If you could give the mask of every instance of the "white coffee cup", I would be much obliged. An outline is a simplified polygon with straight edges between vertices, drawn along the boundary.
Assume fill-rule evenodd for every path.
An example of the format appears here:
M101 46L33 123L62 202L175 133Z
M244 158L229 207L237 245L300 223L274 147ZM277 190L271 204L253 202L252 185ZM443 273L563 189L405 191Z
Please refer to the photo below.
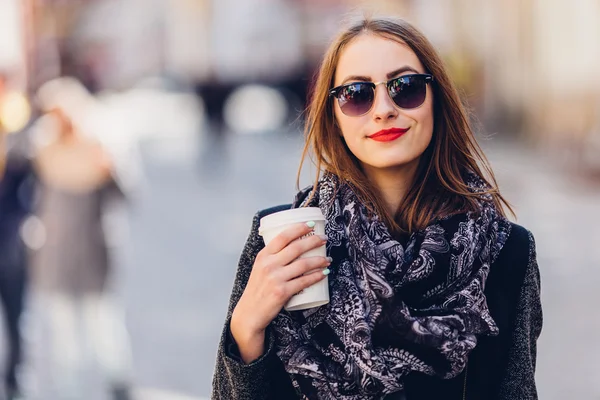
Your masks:
M280 233L292 225L298 223L314 221L315 225L313 232L300 238L312 235L325 235L325 219L319 207L307 207L287 210L271 214L260 219L259 233L263 238L266 245ZM307 309L323 305L329 303L329 292L328 277L306 288L292 297L284 307L288 311L295 311ZM313 249L302 254L299 258L318 256L326 257L326 245Z

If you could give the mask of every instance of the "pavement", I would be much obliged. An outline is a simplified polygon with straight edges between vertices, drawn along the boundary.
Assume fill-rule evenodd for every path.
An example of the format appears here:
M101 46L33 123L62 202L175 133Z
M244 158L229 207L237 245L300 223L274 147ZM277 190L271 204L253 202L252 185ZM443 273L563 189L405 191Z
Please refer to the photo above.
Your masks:
M291 201L295 192L295 181L302 141L299 132L275 135L232 136L221 140L211 140L195 153L183 146L172 146L182 152L155 158L156 144L143 144L145 186L130 215L130 243L120 252L114 287L125 311L134 360L134 381L141 400L199 400L209 396L216 349L240 252L248 234L253 214L260 209ZM600 399L600 345L596 335L600 330L597 306L600 302L600 293L597 289L600 278L600 185L572 176L551 156L533 150L517 142L496 138L483 143L504 194L515 207L519 223L535 234L542 279L542 298L544 310L544 329L539 341L537 379L541 399ZM33 398L44 400L45 386L38 377L48 373L29 365L24 369ZM90 392L102 400L102 380L90 379ZM44 338L32 335L30 351L44 352ZM303 185L310 183L311 172L304 172ZM188 154L200 154L199 159Z

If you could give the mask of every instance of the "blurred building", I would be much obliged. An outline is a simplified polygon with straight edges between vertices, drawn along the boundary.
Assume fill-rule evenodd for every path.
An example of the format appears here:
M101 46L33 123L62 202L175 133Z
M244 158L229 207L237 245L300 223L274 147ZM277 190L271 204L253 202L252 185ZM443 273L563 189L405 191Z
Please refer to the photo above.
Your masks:
M418 25L427 30L429 26L439 32L432 38L444 43L443 52L452 56L458 54L466 66L457 70L459 83L469 79L477 85L468 89L482 105L484 116L516 130L525 130L533 136L564 135L578 135L597 127L600 103L600 80L593 77L600 66L600 3L595 0L575 0L567 4L561 1L511 0L500 2L467 0L450 2L438 1L414 2ZM442 14L445 23L430 18L431 12ZM469 72L471 76L463 77L461 73ZM447 34L452 40L443 39Z
M69 0L1 0L2 30L18 33L0 35L1 63L25 63L30 88L59 74L75 74L92 90L128 88L144 76L164 76L195 89L204 99L209 113L221 118L224 104L237 87L252 82L279 88L292 94L302 102L324 49L346 13L364 10L407 18L427 33L448 63L454 78L477 115L490 131L521 133L538 142L558 143L581 148L600 134L600 81L594 74L600 67L600 3L596 0L574 0L567 3L557 0L507 0L502 2L469 0L374 0Z
M519 134L540 145L566 150L580 162L594 168L600 167L600 80L595 76L600 67L600 3L596 0L575 0L567 3L556 0L509 0L500 2L488 1L458 0L452 1L435 0L426 2L413 1L408 13L438 46L451 68L453 75L478 115L484 121L488 131Z
M26 65L28 59L27 55L28 41L28 31L25 18L25 9L19 0L0 0L0 72L7 76L10 86L22 88L26 83L28 78Z

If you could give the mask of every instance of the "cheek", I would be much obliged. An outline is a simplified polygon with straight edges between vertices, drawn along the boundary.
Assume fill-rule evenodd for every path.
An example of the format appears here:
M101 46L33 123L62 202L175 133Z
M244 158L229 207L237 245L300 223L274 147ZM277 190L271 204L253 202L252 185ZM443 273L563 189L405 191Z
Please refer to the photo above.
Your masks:
M361 118L353 117L349 117L345 115L336 106L335 115L338 130L337 134L341 135L343 140L352 154L360 159L361 149L361 145L360 141L362 136L361 134L360 123Z
M340 111L339 107L335 106L335 116L336 124L339 130L338 133L347 141L351 141L354 134L352 133L356 131L355 118L349 117L345 115Z
M337 104L334 107L334 116L336 124L336 125L340 131L338 132L342 135L348 129L346 128L349 122L348 117L343 114Z
M359 151L364 139L364 131L365 121L360 117L349 117L344 115L340 112L336 117L337 123L339 130L338 134L341 135L349 148L355 155L358 150Z
M340 131L339 133L345 138L347 142L359 140L365 136L365 128L369 125L371 117L369 113L361 116L347 116L342 112L337 104L334 107L334 116L338 127Z
M418 114L415 114L415 118L418 123L420 127L420 134L425 140L430 141L433 134L434 124L434 117L433 108L431 104L418 110Z

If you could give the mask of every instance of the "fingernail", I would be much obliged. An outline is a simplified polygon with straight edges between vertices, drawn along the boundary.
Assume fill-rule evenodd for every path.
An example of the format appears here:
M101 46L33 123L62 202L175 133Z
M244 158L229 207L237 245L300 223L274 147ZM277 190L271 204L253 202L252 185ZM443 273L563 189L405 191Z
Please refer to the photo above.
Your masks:
M316 224L314 221L309 221L305 223L307 224L306 225L310 228L314 228Z
M324 241L327 241L328 239L326 235L319 235L319 238Z
M333 259L332 257L326 257L327 261L330 263L332 263Z
M328 269L325 269L322 271L323 275L327 276L328 275L329 275L331 271L329 270L331 269L326 268Z

